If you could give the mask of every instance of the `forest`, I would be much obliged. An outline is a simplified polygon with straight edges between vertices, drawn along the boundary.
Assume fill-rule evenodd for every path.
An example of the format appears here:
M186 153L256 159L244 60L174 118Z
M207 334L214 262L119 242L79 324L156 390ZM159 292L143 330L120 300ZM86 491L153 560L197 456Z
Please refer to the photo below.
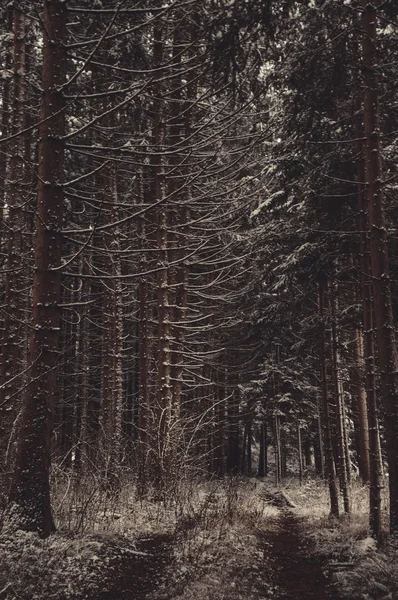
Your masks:
M398 598L398 155L398 4L392 0L3 0L0 4L0 474L0 600L392 600Z

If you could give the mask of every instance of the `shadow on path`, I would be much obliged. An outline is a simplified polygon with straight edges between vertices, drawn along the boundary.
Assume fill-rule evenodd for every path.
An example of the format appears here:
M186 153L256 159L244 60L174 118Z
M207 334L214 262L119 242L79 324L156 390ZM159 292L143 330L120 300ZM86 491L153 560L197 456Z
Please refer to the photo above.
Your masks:
M117 559L114 564L110 566L110 572L103 584L104 590L90 600L151 600L153 592L162 585L164 572L167 566L173 562L173 537L169 535L154 535L138 539L136 543L137 554L131 553Z
M311 556L311 546L309 541L304 538L299 518L290 510L284 509L280 513L278 527L268 535L265 543L274 568L275 583L278 591L277 600L338 600L336 593L331 590L327 579L323 571L322 562Z

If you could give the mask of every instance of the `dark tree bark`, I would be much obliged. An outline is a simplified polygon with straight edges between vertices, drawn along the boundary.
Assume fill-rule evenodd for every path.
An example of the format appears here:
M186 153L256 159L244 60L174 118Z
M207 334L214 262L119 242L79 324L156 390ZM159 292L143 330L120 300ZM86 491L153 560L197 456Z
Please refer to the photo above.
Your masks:
M328 392L327 377L325 327L324 321L325 293L325 280L321 275L319 283L319 304L320 326L320 335L321 355L320 360L323 404L323 419L324 439L325 467L328 480L331 508L331 515L338 517L339 513L338 490L337 491L336 473L332 443L331 422L329 401Z
M355 329L354 351L356 370L356 402L358 425L359 449L359 472L363 482L368 483L370 479L370 461L369 438L369 428L367 407L366 390L363 383L364 379L364 365L363 344L362 333L359 327Z
M25 328L23 324L25 294L22 290L26 287L24 258L23 237L25 221L23 209L24 202L23 183L25 179L25 151L27 134L15 137L10 144L11 154L7 180L5 187L7 206L7 253L4 302L5 306L2 351L2 359L0 367L0 444L2 467L9 471L12 464L15 421L20 405L20 395L19 390L23 388L24 346ZM13 61L13 75L11 100L11 109L12 119L11 134L15 135L25 127L25 62L26 50L25 45L26 27L24 14L17 2L14 8L13 30L14 38Z
M259 456L258 473L258 477L265 477L268 473L267 450L267 426L266 422L260 423L260 431Z
M1 132L1 138L6 140L10 131L10 104L11 82L10 78L5 77L3 81L2 96ZM5 203L5 194L6 178L8 163L7 157L8 153L8 144L3 143L2 150L2 158L0 161L0 218L4 219L3 211ZM5 29L7 33L11 33L13 29L13 11L10 3L5 12ZM12 44L8 43L5 50L6 52L4 62L5 71L9 71L11 67L13 56L13 51ZM3 238L0 236L0 249L3 245Z
M378 539L381 533L381 486L380 451L380 442L375 374L375 356L374 327L370 254L368 212L365 182L364 148L362 140L363 130L360 114L362 104L357 92L354 103L358 159L357 168L359 216L360 249L361 287L363 314L363 359L362 376L365 381L366 402L368 426L369 458L369 522L372 535Z
M54 530L50 498L49 472L51 459L50 447L56 380L60 316L59 311L62 238L64 144L65 122L65 104L62 86L66 80L66 38L67 4L63 0L45 1L43 21L44 29L42 80L42 93L39 138L38 194L36 228L35 269L33 285L32 332L29 351L30 381L22 409L15 468L9 499L8 517L14 527L36 532L44 538Z
M378 355L385 421L387 456L389 471L390 515L391 533L398 534L398 359L391 294L391 285L389 273L388 245L386 221L383 203L382 175L380 141L380 129L377 48L377 12L376 3L363 0L362 26L364 31L362 50L365 83L364 96L364 128L366 141L365 156L365 169L370 235L370 248L372 283Z
M224 372L217 373L216 395L215 398L216 403L215 410L215 423L216 427L214 444L214 464L213 469L215 474L220 477L223 477L225 473L225 422L226 418L225 409L225 395L226 397L225 389Z
M311 467L312 465L312 455L311 440L309 432L307 432L302 444L303 448L303 452L305 467Z
M120 255L119 234L118 228L114 227L110 230L104 232L104 246L109 251L106 255L106 272L114 277L104 283L103 302L103 326L101 409L100 419L101 433L101 457L103 465L103 483L109 491L118 492L120 485L119 474L120 470L122 435L123 379L123 365L122 361L123 347L123 316ZM117 177L115 164L111 163L104 168L104 194L109 207L108 218L111 224L119 219Z
M274 442L275 464L275 483L277 486L281 483L282 475L282 454L281 445L280 424L280 420L279 415L276 415L274 421Z
M237 396L239 392L235 391L228 394L227 411L227 418L228 426L227 431L228 435L227 448L227 472L230 474L235 475L239 473L240 463L240 455L241 451L239 429L239 403Z
M344 422L345 420L345 412L344 401L339 376L337 328L336 325L336 298L332 284L329 285L330 293L331 319L331 361L333 377L333 383L336 412L335 418L336 422L337 449L338 467L338 471L340 483L340 488L343 496L344 510L346 513L350 513L350 507L348 483L348 469L346 451L346 439Z
M138 491L140 496L145 495L147 484L147 467L149 447L148 432L150 417L149 412L150 408L149 379L150 351L150 332L149 323L150 313L149 300L150 296L148 276L143 275L139 281L138 293L139 305L139 383L138 406L138 428L137 451L138 473ZM146 226L145 217L139 219L138 229L139 245L140 249L145 249L147 241L146 238ZM138 174L137 181L138 188L137 193L141 203L144 201L144 185L143 174L140 170ZM145 252L141 255L140 268L141 272L145 272L147 265Z
M301 430L300 424L298 422L297 427L297 446L298 458L299 474L299 478L300 484L302 483L303 479L304 468L303 453L303 448Z

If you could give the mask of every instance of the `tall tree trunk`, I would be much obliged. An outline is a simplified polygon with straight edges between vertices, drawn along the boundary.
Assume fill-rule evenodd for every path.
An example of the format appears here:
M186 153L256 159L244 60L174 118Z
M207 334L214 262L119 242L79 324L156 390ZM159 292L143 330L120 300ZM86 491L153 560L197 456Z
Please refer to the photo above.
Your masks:
M77 437L75 466L76 470L84 474L87 472L88 462L88 441L89 419L88 413L89 383L89 372L90 366L89 353L90 349L89 338L89 329L88 312L85 308L80 318L78 341L78 350L80 374L78 387L77 391L78 395L78 407L76 417L76 433ZM84 279L80 291L80 300L91 297L91 283L88 279ZM81 267L83 274L85 273L85 267L83 263Z
M165 109L162 97L163 87L159 80L155 86L154 118L155 120L153 133L154 147L153 167L154 179L155 202L161 204L157 211L157 255L159 267L157 279L157 294L158 324L156 408L155 415L157 455L156 476L156 486L160 489L164 488L167 476L170 475L170 424L172 405L171 380L170 307L169 298L169 240L168 236L169 218L169 210L166 202L165 173ZM161 24L156 24L154 31L154 64L159 67L162 63L164 50L164 36L165 32Z
M380 138L379 100L377 71L378 67L376 43L377 37L377 11L375 2L363 0L362 24L364 32L362 46L365 84L364 97L364 126L366 142L365 161L370 237L371 268L377 343L385 422L386 441L389 472L390 514L391 533L398 534L398 358L392 306L388 253L387 229L383 201Z
M356 369L355 375L356 379L355 383L356 387L356 403L358 419L359 445L359 472L363 482L367 484L370 480L370 461L369 438L369 430L366 389L364 385L364 358L362 333L360 327L354 329L355 338L354 343L354 353Z
M335 466L332 443L331 422L328 393L326 355L326 338L324 318L325 298L325 279L321 276L319 283L319 304L320 326L320 337L321 355L320 359L323 405L324 442L325 464L328 481L331 507L331 515L338 517L339 513L338 493L336 479L336 473Z
M363 341L363 337L361 327L359 323L355 323L353 330L354 335L353 346L353 383L355 387L354 421L355 429L355 440L358 457L358 465L360 477L364 483L368 483L370 479L369 431L366 390L365 381L365 371ZM357 178L358 176L358 185L361 189L357 192L364 194L364 188L363 151L362 142L360 138L363 134L361 123L359 120L360 100L356 95L354 104L355 116L354 116L357 138L357 148L359 153ZM354 291L351 295L352 303L356 304L359 300L357 296L357 285L351 285ZM351 253L349 257L351 267L354 267L354 258ZM366 229L366 217L364 224ZM360 229L360 236L363 234Z
M42 93L39 137L38 194L36 228L35 267L33 287L32 330L29 353L30 379L21 415L15 469L9 499L8 518L14 527L36 532L44 538L55 530L51 510L49 475L51 452L50 448L56 380L60 316L59 310L62 238L64 145L65 121L65 104L62 86L66 80L66 38L67 4L62 0L45 1L43 22L44 28L42 83Z
M359 216L360 248L361 288L363 312L363 367L365 383L369 438L369 522L372 535L378 539L381 532L381 484L380 441L375 374L375 352L371 273L368 212L365 182L364 148L361 139L363 135L363 129L360 114L362 104L357 91L354 103L358 159L357 168Z
M239 425L239 400L238 396L239 392L234 390L228 394L227 408L228 428L227 462L227 472L232 475L235 475L239 473L240 461L240 454L241 450L240 446Z
M104 231L104 245L108 253L106 257L106 272L115 279L104 280L103 311L103 331L101 403L101 412L100 421L102 438L101 457L104 468L104 483L107 489L114 492L118 492L120 485L119 477L121 454L122 431L123 381L123 366L122 362L123 348L123 317L121 275L119 232L117 227ZM104 182L104 194L109 207L109 222L113 223L119 219L117 179L117 173L114 163L105 167Z
M139 306L139 388L138 411L138 429L137 450L138 472L138 489L140 497L146 493L147 481L147 468L149 448L149 433L148 429L150 420L149 368L150 363L149 322L150 315L149 298L149 284L148 277L144 274L140 277L138 290ZM147 247L147 236L145 216L139 219L138 227L139 247L144 251ZM139 172L137 181L138 189L137 191L140 202L144 202L144 184L143 173ZM147 267L146 252L141 253L140 270L143 274Z
M24 318L25 298L24 287L26 287L25 276L23 237L25 221L23 207L25 200L23 189L23 183L25 179L25 161L26 135L21 135L14 138L11 143L11 155L7 180L5 187L7 206L7 226L8 236L4 302L5 308L2 347L2 359L0 368L0 444L2 467L10 471L14 452L15 432L13 428L21 403L21 391L23 387L24 357L24 340L26 332L23 322ZM13 33L14 37L12 94L11 95L12 120L11 133L14 135L23 130L25 119L25 39L26 31L24 14L16 2L14 9Z
M322 479L325 479L325 467L324 444L323 434L322 417L322 402L319 398L318 392L316 399L317 405L317 431L316 438L313 445L314 447L314 457L316 472L321 475ZM315 385L316 387L316 380Z
M341 387L340 380L338 349L337 329L336 318L336 301L335 291L330 283L331 329L331 361L333 376L333 382L336 410L336 414L338 469L341 491L343 496L344 510L346 513L350 513L350 508L348 484L348 477L347 473L348 467L346 460L346 440L344 423L345 415L344 400Z

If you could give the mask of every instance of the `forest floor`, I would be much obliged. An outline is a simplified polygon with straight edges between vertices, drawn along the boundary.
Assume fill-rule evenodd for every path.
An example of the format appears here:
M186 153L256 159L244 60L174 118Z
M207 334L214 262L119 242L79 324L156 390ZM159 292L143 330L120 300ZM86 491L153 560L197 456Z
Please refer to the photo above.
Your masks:
M273 575L278 583L275 599L282 600L335 600L339 597L337 591L333 590L325 574L325 561L315 558L313 554L313 543L305 537L303 533L302 520L290 509L283 509L279 517L277 527L266 540L269 548L269 555L273 569Z
M212 564L207 573L197 573L177 585L173 573L174 564L173 553L173 544L177 541L170 536L153 536L138 543L137 548L148 554L118 563L115 567L111 588L95 597L95 600L151 600L155 598L164 599L221 600L245 600L252 597L261 600L339 600L337 591L333 590L325 574L325 565L323 559L314 559L311 542L303 536L302 519L289 508L283 508L270 530L257 532L257 545L258 552L254 554L251 564L239 567L240 559L240 549L236 548L236 555L229 553L227 565L221 554L219 561ZM179 592L178 587L186 588ZM223 570L225 576L219 577Z
M398 545L391 542L379 549L367 533L367 490L358 483L351 486L352 515L330 520L327 488L321 482L309 479L300 485L294 480L285 482L283 489L276 489L269 480L241 479L185 484L168 504L149 499L137 500L133 487L125 486L117 502L99 494L87 502L87 488L79 487L79 496L71 485L59 488L54 502L59 531L45 541L29 533L3 531L0 536L0 600L330 600L398 600Z
M187 541L186 534L154 536L137 541L136 548L143 553L116 562L109 571L113 575L107 580L113 583L106 590L94 596L90 600L260 600L339 600L338 592L332 589L325 572L325 559L313 555L314 542L306 537L304 524L306 519L297 515L295 509L288 506L284 495L277 491L273 493L260 491L257 499L267 507L265 520L251 519L251 523L243 519L248 530L237 535L236 523L231 523L229 535L225 531L223 541L219 538L214 544L212 561L203 560L199 547L195 560L177 548Z

